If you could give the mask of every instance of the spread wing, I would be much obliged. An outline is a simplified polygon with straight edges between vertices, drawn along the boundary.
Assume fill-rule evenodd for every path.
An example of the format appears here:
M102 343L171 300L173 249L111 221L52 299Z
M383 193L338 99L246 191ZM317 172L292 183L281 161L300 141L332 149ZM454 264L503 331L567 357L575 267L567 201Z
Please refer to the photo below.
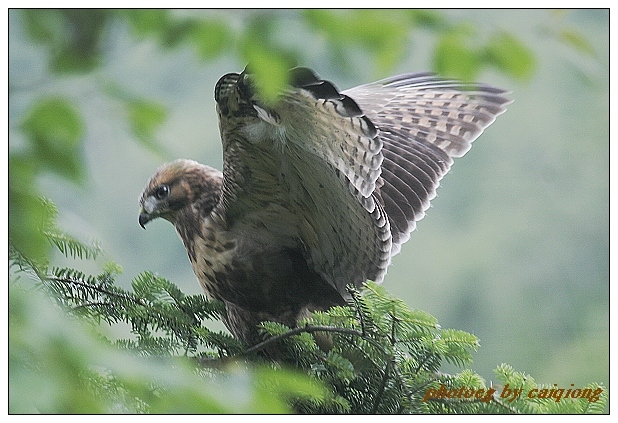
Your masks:
M466 83L442 79L430 73L418 73L397 76L344 91L346 95L352 97L363 111L380 130L380 138L383 144L382 184L379 193L390 221L393 240L393 255L399 252L401 245L409 239L410 233L415 227L415 222L423 218L430 201L435 197L439 181L449 170L455 158L463 156L471 147L473 141L503 112L511 101L504 97L505 91L487 85Z
M291 75L292 86L281 97L275 106L266 106L256 97L248 74L229 74L221 78L215 90L224 152L224 176L221 201L213 213L231 229L266 248L301 248L310 266L344 296L347 283L359 284L368 279L381 282L392 255L397 252L427 208L441 177L448 171L454 157L462 155L470 148L470 144L502 110L507 100L500 96L501 91L485 87L463 85L426 75L406 75L340 92L329 82L320 80L308 69L296 68Z

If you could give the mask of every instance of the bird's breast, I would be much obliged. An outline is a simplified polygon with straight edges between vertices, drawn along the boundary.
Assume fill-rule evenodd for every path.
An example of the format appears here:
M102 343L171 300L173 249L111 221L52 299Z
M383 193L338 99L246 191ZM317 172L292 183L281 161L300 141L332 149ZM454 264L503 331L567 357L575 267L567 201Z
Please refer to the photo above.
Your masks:
M237 248L237 241L226 231L224 231L210 221L206 221L202 226L201 233L195 236L190 245L184 245L187 249L194 272L202 288L207 296L212 299L224 300L221 285L225 284L226 277L232 270L232 265Z

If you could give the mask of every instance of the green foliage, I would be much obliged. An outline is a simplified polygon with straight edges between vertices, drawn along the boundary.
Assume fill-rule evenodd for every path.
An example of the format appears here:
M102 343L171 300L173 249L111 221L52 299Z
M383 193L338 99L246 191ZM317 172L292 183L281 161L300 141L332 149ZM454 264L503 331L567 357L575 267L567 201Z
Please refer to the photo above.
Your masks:
M125 116L128 121L133 134L138 141L145 147L151 151L158 154L162 154L162 148L156 141L156 132L165 121L168 113L164 106L152 100L145 99L132 93L128 90L113 83L107 83L104 89L105 93L120 104L125 113Z
M46 261L49 250L49 245L42 229L49 224L49 214L44 204L36 194L37 190L34 184L35 171L33 165L13 156L9 160L9 211L8 215L9 221L9 234L10 246L23 252L30 260L39 261ZM18 179L23 176L29 180Z
M584 36L580 33L574 30L569 28L565 28L558 31L557 36L558 40L559 40L565 44L570 46L583 53L590 56L596 56L596 52L594 48Z
M54 203L49 200L41 199L40 202L47 212L46 223L42 228L42 232L49 242L55 246L64 256L76 259L96 259L101 252L101 249L98 243L86 244L62 231L55 225L55 221L58 215L58 211Z
M35 260L45 260L50 247L43 234L53 223L57 210L50 208L48 203L39 201L41 196L35 181L43 171L51 171L70 181L79 182L83 177L81 150L81 140L84 132L82 120L78 113L68 100L62 98L55 97L43 99L32 107L27 113L20 126L26 145L19 150L11 151L9 158L9 238L13 246L21 250L29 257Z
M486 67L492 67L516 79L527 79L534 68L534 58L530 50L511 33L499 32L492 35L486 45L478 47L480 39L469 26L451 22L436 10L336 10L314 9L295 11L262 11L244 12L234 19L225 13L184 13L180 11L157 9L104 10L31 10L23 11L25 25L29 34L34 41L49 48L51 69L59 73L74 72L87 72L93 70L101 60L102 44L109 24L122 19L128 24L136 37L153 39L166 49L189 45L203 60L212 60L231 52L236 53L243 62L251 64L257 85L266 102L274 101L286 82L286 70L301 61L301 47L296 49L278 35L282 22L294 18L315 34L316 41L323 38L328 42L332 60L337 61L342 68L353 69L352 61L361 51L369 55L368 60L373 65L376 76L386 76L408 53L406 49L416 31L429 31L439 39L434 56L434 70L445 75L471 80ZM566 27L559 36L581 51L586 51L585 39ZM136 131L140 139L143 127Z
M133 131L138 138L140 140L145 144L153 144L154 133L158 126L164 122L166 118L166 111L162 106L149 102L136 100L128 103L127 106L129 120L131 123Z
M582 388L597 393L597 398L566 398L521 396L511 401L507 390L486 386L484 379L469 369L453 375L439 372L444 361L461 366L469 365L479 344L477 337L463 331L442 329L435 318L390 296L382 286L370 282L362 292L350 289L353 300L349 307L335 307L326 312L318 312L292 329L274 322L263 322L264 342L248 348L227 334L207 329L205 322L218 319L224 311L222 304L206 300L202 295L185 295L172 282L146 271L133 279L131 291L116 286L119 265L107 264L103 272L95 276L67 268L51 268L34 264L17 252L12 257L10 366L11 412L78 413L138 412L165 413L359 413L363 414L432 413L602 413L608 398L605 389L595 384ZM495 370L504 387L520 387L524 393L553 389L548 385L537 385L532 378L503 364ZM91 258L90 247L78 243L61 251L74 257ZM66 315L40 296L40 288L54 298ZM234 392L234 397L249 390L244 400L231 401L220 392ZM109 331L124 324L129 327L129 337L118 337L119 331ZM36 383L46 394L31 398L29 392ZM20 281L22 274L29 274L36 283Z
M309 25L317 31L325 35L333 47L333 54L345 60L350 56L345 52L349 48L361 47L370 53L378 74L383 74L393 68L403 56L412 22L411 16L406 13L390 10L329 10L311 9L303 13Z
M263 55L259 46L248 38L245 48L251 71L254 75L256 86L261 92L267 104L271 104L277 100L282 88L287 85L288 71L290 68L289 63L284 57L276 55L269 57Z
M566 22L568 15L567 10L553 10L551 14L551 18L548 23L543 29L543 33L557 40L562 44L579 52L587 56L595 58L598 58L598 53L595 48L584 34L581 33Z
M83 133L83 125L81 117L69 101L62 98L47 98L37 103L26 117L22 125L22 131L31 143L33 158L36 162L46 166L51 170L57 172L66 178L75 180L81 177L83 172L81 168L80 157L78 150Z
M316 314L292 330L270 322L262 325L271 337L264 343L281 342L280 349L291 365L301 368L330 388L332 393L322 402L296 402L296 410L305 413L353 413L374 414L452 412L461 411L462 404L469 408L469 404L456 403L447 405L423 401L423 396L429 387L436 383L454 383L460 379L458 375L443 375L438 372L443 360L459 363L470 363L471 352L478 347L478 339L472 335L459 331L443 331L434 317L419 310L410 310L403 302L388 295L382 286L370 283L362 293L353 291L354 307L336 307L326 312Z
M467 25L453 28L442 34L434 52L434 66L438 73L470 81L474 81L485 67L492 67L515 79L528 80L532 75L535 69L535 59L532 51L517 38L507 32L498 32L491 35L484 45L475 40L476 35L474 29Z
M307 378L290 371L265 367L229 366L206 377L197 373L193 364L182 358L138 357L101 341L99 333L93 333L93 329L61 312L37 291L12 286L10 290L9 373L9 413L83 414L96 413L272 413L289 412L287 397L321 396L322 388Z
M609 398L607 389L595 382L582 387L570 386L558 386L554 384L537 384L531 376L520 372L516 372L512 367L506 364L502 364L494 370L499 381L505 386L523 387L523 393L528 393L521 396L511 404L521 406L523 411L527 413L544 414L594 414L603 413L608 403Z
M220 20L207 18L202 19L189 16L176 17L171 10L153 9L133 9L117 11L119 15L127 20L135 34L139 37L155 37L161 45L167 48L175 47L186 42L193 45L201 57L207 60L213 59L221 55L232 38L232 34L228 23Z
M503 32L492 35L489 41L483 52L486 57L489 64L502 71L515 79L522 79L527 80L532 76L535 65L535 60L532 52L515 37L513 35Z
M50 66L53 71L60 73L80 73L92 71L101 63L101 40L110 16L105 10L95 9L27 9L22 11L25 27L31 37L34 41L47 47L50 54Z
M230 337L220 333L214 333L200 325L201 321L218 316L222 311L220 303L208 302L200 295L186 296L168 281L149 272L138 275L132 282L133 292L128 292L113 285L115 276L112 272L104 272L96 276L88 276L73 269L63 269L53 268L43 281L54 294L57 299L74 314L87 318L95 322L102 320L111 325L122 323L129 324L134 338L117 340L117 345L151 355L200 354L213 355L203 351L203 347L225 349L227 353L241 350Z
M440 74L455 76L467 80L472 80L479 71L479 57L478 53L469 48L465 40L470 28L466 28L453 30L444 34L439 40L434 51L434 66Z
M30 262L15 249L10 259L12 266L12 281L10 289L10 343L9 355L10 413L275 413L290 412L291 400L309 398L318 401L324 394L324 387L296 371L260 364L249 366L245 363L219 360L240 353L244 348L228 334L212 331L201 325L204 320L216 318L221 311L221 304L206 301L203 296L187 296L167 280L146 272L134 279L131 292L114 285L118 265L107 265L101 274L94 276L72 269L49 268ZM110 339L110 327L120 327L124 322L130 326L130 338ZM76 257L88 257L87 248L77 247ZM42 296L42 291L52 297L61 308Z
M57 208L51 201L41 198L33 198L29 199L32 203L24 206L19 194L14 194L11 198L11 192L9 199L12 203L9 208L10 229L9 234L9 260L13 263L26 263L28 267L36 271L48 265L47 254L50 247L54 246L63 254L68 257L83 259L95 259L101 251L98 243L86 244L58 229L55 223L58 212ZM18 218L12 219L12 211ZM24 221L29 218L34 221Z
M121 266L108 262L98 275L90 275L73 268L57 268L48 263L52 247L74 259L91 260L101 256L98 244L87 245L56 227L57 210L51 201L43 201L36 181L48 170L64 180L81 184L86 174L81 146L88 127L69 90L61 95L37 95L20 117L17 129L23 141L9 150L9 413L603 413L609 399L605 388L591 384L578 390L602 391L596 402L584 398L519 398L509 403L470 368L453 375L439 372L444 361L462 367L470 365L479 340L472 333L441 328L433 317L389 296L381 286L369 284L362 293L354 292L351 307L337 307L314 315L295 329L264 321L265 343L248 349L226 333L208 328L207 322L217 320L223 311L221 304L207 301L200 295L185 295L173 283L148 271L133 278L130 290L120 288ZM537 59L529 47L508 31L494 31L483 39L472 26L448 20L440 11L330 11L251 12L233 17L222 12L205 16L161 9L133 10L27 9L18 12L32 42L45 48L50 72L69 79L74 74L93 74L103 61L111 23L127 23L135 37L153 40L166 50L188 45L204 61L229 55L249 64L266 99L275 99L284 83L288 68L304 58L302 48L295 48L278 34L281 23L290 17L305 25L315 37L303 42L315 44L324 39L337 65L350 70L356 57L366 54L376 73L384 77L407 53L405 50L418 31L429 31L436 39L434 71L447 75L473 80L486 67L518 80L525 80L534 72ZM160 153L156 132L167 118L166 106L132 93L113 82L95 83L94 88L120 104L134 138L151 151ZM586 37L559 21L549 22L547 33L564 45L588 56L596 55ZM558 387L538 384L529 376L502 365L495 370L501 386L522 387L525 392ZM464 389L495 393L481 398L426 396L433 391ZM261 351L280 351L279 362L266 361Z

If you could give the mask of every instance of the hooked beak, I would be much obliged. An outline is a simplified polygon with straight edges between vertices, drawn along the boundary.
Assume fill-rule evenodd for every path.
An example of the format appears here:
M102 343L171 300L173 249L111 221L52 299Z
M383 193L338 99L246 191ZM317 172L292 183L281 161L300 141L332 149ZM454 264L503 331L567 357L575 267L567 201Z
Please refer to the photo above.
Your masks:
M156 200L151 196L140 200L140 212L138 220L141 227L145 230L145 225L152 220L160 216L158 209Z
M139 221L140 226L144 229L145 229L145 225L155 217L151 214L147 213L143 208L140 212L138 221Z

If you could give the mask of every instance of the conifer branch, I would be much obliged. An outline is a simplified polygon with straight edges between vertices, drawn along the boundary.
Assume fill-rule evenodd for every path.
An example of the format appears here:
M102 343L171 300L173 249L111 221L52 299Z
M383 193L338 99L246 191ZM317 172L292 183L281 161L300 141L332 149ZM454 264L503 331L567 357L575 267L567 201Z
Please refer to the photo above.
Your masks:
M296 411L307 413L338 413L342 412L366 414L419 413L487 413L576 412L601 412L607 400L605 392L598 403L538 401L533 404L521 400L508 405L495 395L487 401L474 398L434 398L426 401L427 392L439 383L451 387L468 387L472 389L484 389L484 379L469 370L453 375L438 373L443 360L459 365L470 361L471 352L478 347L478 338L466 332L441 328L433 316L418 310L411 310L402 302L389 296L381 285L369 284L363 293L350 289L351 302L349 307L335 307L325 312L317 312L302 326L291 329L273 322L265 322L261 325L271 336L257 345L246 347L226 333L210 331L204 324L206 320L219 318L224 309L220 303L207 301L202 295L186 295L171 282L146 271L132 280L132 292L114 285L118 266L110 265L101 275L91 276L74 269L48 269L46 264L32 262L15 250L9 249L10 268L19 271L33 271L59 304L78 316L88 317L94 324L102 320L112 324L123 322L130 323L135 338L117 340L109 343L119 349L163 357L187 357L194 363L196 372L210 379L227 370L226 364L233 360L258 369L271 359L270 350L277 350L277 360L290 364L322 384L330 393L325 397L295 398L290 401ZM533 383L528 376L515 372L509 365L502 365L497 369L498 379L504 384ZM336 334L326 352L317 347L315 337L302 335L318 332ZM56 246L79 258L92 258L91 254L79 254L80 243L70 243L78 249L72 251L70 245ZM88 382L109 384L115 379L94 377Z
M103 288L97 285L84 283L84 282L77 279L66 277L59 277L52 275L48 275L46 278L52 281L85 288L107 296L132 302L140 306L145 307L148 305L140 299L134 296L128 295L124 293L116 292ZM74 309L80 308L84 308L88 305L84 303L74 307ZM109 305L106 303L100 303L104 305Z
M377 414L387 382L389 378L394 360L394 358L390 358L392 359L388 360L384 369L378 390L375 396L373 406L370 413L373 414Z
M249 348L243 352L242 356L248 356L264 350L267 347L280 341L302 333L329 332L355 336L359 337L363 337L363 333L357 330L328 326L312 326L307 324L305 326L292 329L287 332L280 335L273 336Z

